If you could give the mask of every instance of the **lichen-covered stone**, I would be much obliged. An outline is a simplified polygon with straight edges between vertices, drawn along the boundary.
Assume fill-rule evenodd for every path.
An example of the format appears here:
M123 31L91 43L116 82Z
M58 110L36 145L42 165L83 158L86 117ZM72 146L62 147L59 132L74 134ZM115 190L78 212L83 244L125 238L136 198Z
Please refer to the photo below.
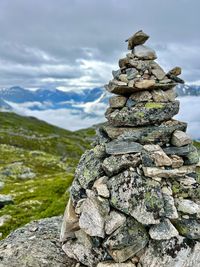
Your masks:
M134 171L124 171L124 172L112 177L108 182L108 186L110 190L111 197L110 202L112 206L126 214L130 215L143 224L147 225L150 224L155 224L159 223L159 216L163 215L163 211L164 203L159 183L150 179L142 177Z
M174 155L183 156L187 156L187 155L195 150L195 147L192 145L185 145L187 146L179 147L174 147L170 146L165 148L163 148L164 152L168 155Z
M162 198L163 196L164 206L164 211L165 217L174 220L172 219L177 219L179 217L175 204L173 196L169 195L170 194L163 193Z
M105 153L104 147L98 146L93 149L86 151L82 156L77 167L75 174L75 180L76 178L79 182L82 188L87 189L91 182L93 182L97 179L103 175L103 170L101 166L101 164L103 160L102 158L104 157Z
M151 102L144 104L142 103L130 108L125 107L120 110L117 109L110 113L106 115L107 120L108 118L109 123L113 125L114 126L139 126L153 124L168 120L178 113L179 109L179 104L178 100L173 102L161 103L157 103Z
M174 224L177 229L181 235L186 237L190 239L199 240L200 240L200 221L195 219L184 219L182 218L174 222Z
M128 139L133 141L137 141L142 144L149 144L153 143L158 144L160 145L165 144L170 142L171 134L177 129L186 130L187 125L186 123L174 120L171 120L164 122L157 126L139 127L114 127L109 124L103 125L103 129L106 133L111 139L115 139L117 138L123 140L124 140Z
M151 226L149 232L151 238L155 240L166 240L171 239L171 238L179 235L178 231L176 229L170 221L169 219L165 219L161 221L160 224Z
M134 219L132 218L127 218L126 222L117 230L104 242L104 246L107 249L109 253L116 262L124 262L132 257L139 251L145 247L148 241L148 235L144 227Z
M102 166L105 172L108 176L111 176L117 174L122 171L129 168L130 167L137 167L141 161L139 152L135 154L117 155L113 155L107 158L103 161Z
M141 255L140 262L143 267L180 267L192 267L190 266L198 267L200 263L200 253L199 255L200 248L200 244L192 241L180 236L169 239L171 240L156 241L158 240L151 240L148 246L145 251L145 253Z
M189 199L176 199L176 204L178 211L188 214L196 214L198 218L199 216L200 218L200 205Z

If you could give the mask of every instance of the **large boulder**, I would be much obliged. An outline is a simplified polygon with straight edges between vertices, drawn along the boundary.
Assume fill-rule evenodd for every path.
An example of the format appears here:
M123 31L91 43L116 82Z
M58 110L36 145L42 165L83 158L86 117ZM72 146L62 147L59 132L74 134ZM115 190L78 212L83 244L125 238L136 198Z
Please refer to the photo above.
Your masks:
M13 232L5 239L0 242L0 267L76 267L76 261L69 259L61 248L61 245L59 241L60 230L62 218L60 217L53 217L51 218L43 219L38 221L34 221L18 229Z

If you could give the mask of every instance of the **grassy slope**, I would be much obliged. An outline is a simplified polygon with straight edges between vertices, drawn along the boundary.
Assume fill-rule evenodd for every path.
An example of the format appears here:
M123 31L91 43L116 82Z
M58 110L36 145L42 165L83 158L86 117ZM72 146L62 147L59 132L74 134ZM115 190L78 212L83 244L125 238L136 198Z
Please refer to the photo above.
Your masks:
M12 219L7 222L4 226L0 227L0 232L2 232L4 237L12 230L32 220L62 214L68 197L67 189L72 182L74 170L79 159L84 150L90 147L90 143L94 135L94 130L90 129L83 130L76 132L72 132L64 130L33 118L22 117L13 113L0 113L0 181L5 181L5 187L0 193L3 194L12 194L14 201L14 205L9 205L0 210L0 216L5 215L11 215ZM36 174L34 179L21 179L21 174L29 172Z

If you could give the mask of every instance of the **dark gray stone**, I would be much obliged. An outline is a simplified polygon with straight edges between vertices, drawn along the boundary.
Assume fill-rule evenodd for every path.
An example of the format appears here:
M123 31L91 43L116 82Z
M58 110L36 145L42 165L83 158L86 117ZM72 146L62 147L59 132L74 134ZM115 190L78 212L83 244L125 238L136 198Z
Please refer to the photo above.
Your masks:
M178 147L171 147L173 146L169 147L163 148L164 152L168 155L174 155L183 156L187 156L187 155L195 150L195 147L192 145L186 145L188 146Z
M137 167L141 161L140 156L139 154L126 154L128 155L123 155L111 156L107 158L103 161L102 166L105 172L108 176L114 176L112 175L117 174L120 172L129 168L130 167Z
M85 152L82 156L77 167L75 174L75 179L79 182L81 187L85 189L87 189L90 184L103 175L103 170L101 165L103 161L103 159L105 155L104 146L96 146L96 147L92 149Z
M144 104L145 103L138 104L134 107L130 108L125 107L120 110L118 109L113 111L108 114L106 114L106 118L108 119L109 123L113 125L114 126L136 126L149 125L158 123L169 120L170 119L179 112L179 101L175 101L173 102L163 103L159 103L151 102Z
M109 154L117 155L120 154L134 153L141 152L143 148L144 147L140 144L132 141L124 141L118 140L114 140L106 144L106 153Z

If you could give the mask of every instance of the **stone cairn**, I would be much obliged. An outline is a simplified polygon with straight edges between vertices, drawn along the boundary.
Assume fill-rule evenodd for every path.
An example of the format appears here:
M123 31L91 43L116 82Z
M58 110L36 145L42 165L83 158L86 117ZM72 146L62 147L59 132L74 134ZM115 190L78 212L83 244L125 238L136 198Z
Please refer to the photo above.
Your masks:
M176 96L175 88L176 84L184 82L176 76L181 75L181 69L177 66L167 73L154 61L157 57L155 51L144 45L149 36L140 30L127 40L130 52L123 58L119 60L119 70L113 72L114 78L105 88L116 95L110 98L110 106L107 110L105 115L108 121L97 130L97 138L93 148L83 154L76 170L69 201L65 213L61 233L61 240L65 253L85 266L94 267L187 267L196 267L200 265L200 193L196 165L199 160L198 153L191 140L186 133L187 124L171 118L179 112L179 101L175 100Z

